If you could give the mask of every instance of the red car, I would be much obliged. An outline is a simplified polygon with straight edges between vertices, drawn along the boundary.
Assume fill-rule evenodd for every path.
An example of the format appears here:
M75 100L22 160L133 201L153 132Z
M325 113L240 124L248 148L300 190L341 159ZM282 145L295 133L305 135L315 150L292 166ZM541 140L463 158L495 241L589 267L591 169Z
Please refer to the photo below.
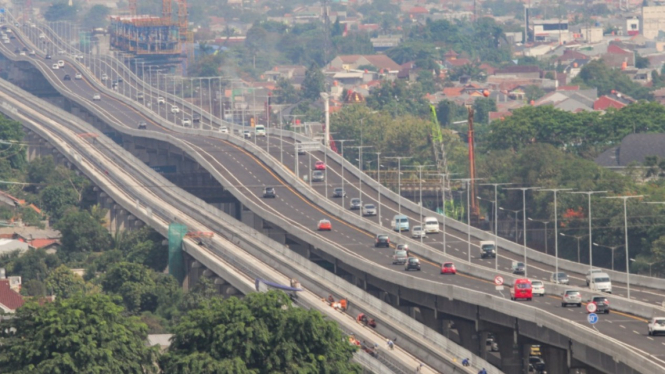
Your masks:
M325 163L321 161L317 161L315 164L315 169L318 170L325 170L326 168L326 167Z
M447 263L443 263L441 267L441 274L451 274L455 275L456 273L456 269L453 263L451 262L445 262Z
M318 224L318 230L321 231L331 231L332 229L331 223L329 220L323 219L324 220L320 220Z

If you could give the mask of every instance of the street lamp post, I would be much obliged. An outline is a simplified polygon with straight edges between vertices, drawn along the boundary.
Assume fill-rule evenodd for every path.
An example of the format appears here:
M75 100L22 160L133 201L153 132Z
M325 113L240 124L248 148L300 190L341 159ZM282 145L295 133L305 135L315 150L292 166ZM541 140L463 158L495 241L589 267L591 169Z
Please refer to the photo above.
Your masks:
M520 187L518 188L509 188L506 190L521 190L523 197L523 206L522 210L523 214L523 228L524 236L523 240L524 244L523 246L524 252L525 276L526 277L528 276L527 255L527 243L526 220L526 190L537 190L541 187Z
M447 221L446 216L447 218L446 209L446 199L445 197L446 193L445 189L446 181L448 174L442 173L432 174L433 175L441 177L442 185L442 194L443 228L442 236L443 236L442 240L443 250L444 256L447 252L446 247L446 227Z
M471 240L470 229L471 225L470 218L471 213L470 208L470 183L475 180L479 180L481 178L461 178L459 179L451 179L454 180L461 181L466 183L467 201L467 252L468 262L471 262Z
M580 240L589 235L572 235L568 234L560 233L561 236L575 238L577 241L577 250L578 258L577 262L580 263L581 263Z
M519 242L518 241L518 221L517 214L523 209L517 210L513 210L501 207L500 207L497 209L504 211L510 212L515 214L515 243Z
M419 172L419 187L420 193L419 197L420 217L420 221L421 228L424 232L423 217L423 210L422 189L422 171L424 167L428 167L435 166L437 165L417 165L414 167L418 168ZM423 241L423 235L420 235L420 240L422 244Z
M531 218L528 218L529 221L535 222L539 222L544 224L545 232L545 251L547 255L548 253L548 235L547 226L550 222L551 221L535 220Z
M629 250L628 236L627 215L627 200L631 198L643 198L645 195L637 195L633 196L621 196L603 197L609 199L623 199L624 215L624 232L625 240L626 262L626 274L627 280L626 278L627 292L627 298L630 299L630 281Z
M577 191L575 192L568 192L571 194L586 194L588 197L588 225L589 235L588 233L589 239L589 264L591 270L593 267L592 243L593 239L592 234L592 222L591 199L591 195L596 194L603 193L607 193L607 191Z
M341 164L341 179L342 197L341 204L343 207L344 201L343 203L343 199L346 194L345 190L344 189L344 160L345 162L344 155L344 146L345 142L352 142L356 140L354 139L344 139L340 140L334 140L341 143L341 155L342 159Z
M389 159L397 159L398 161L398 214L400 217L399 219L401 220L401 160L404 159L408 159L412 157L410 156L395 156L391 157L386 157ZM398 232L400 235L402 231L400 226Z
M360 170L359 177L359 197L361 206L359 210L359 214L362 218L362 210L363 206L362 199L362 176L363 172L362 161L362 154L364 149L367 148L373 148L373 146L355 146L351 148L359 149L358 150L358 158L359 172Z
M616 246L612 246L602 245L594 242L593 244L594 246L607 248L611 250L611 258L612 268L613 272L615 270L614 261L614 253L616 249L623 247L623 244L618 245Z
M642 259L637 260L631 258L630 261L632 262L641 263L645 264L649 266L649 277L652 277L652 265L653 265L659 262L658 261L648 262Z
M562 191L569 191L573 190L568 188L564 189L559 189L553 188L555 189L542 189L538 192L554 192L554 227L555 233L554 231L555 243L555 274L558 274L558 222L557 192Z
M498 256L499 258L498 251L498 186L505 185L509 185L513 183L486 183L484 184L479 184L482 186L494 186L494 206L493 204L494 212L494 222L495 244L496 253L495 260L495 270L498 270Z
M378 201L378 217L379 225L382 226L381 205L381 187L380 170L382 166L380 162L380 158L381 152L376 152L377 158L377 181L378 185L377 189Z

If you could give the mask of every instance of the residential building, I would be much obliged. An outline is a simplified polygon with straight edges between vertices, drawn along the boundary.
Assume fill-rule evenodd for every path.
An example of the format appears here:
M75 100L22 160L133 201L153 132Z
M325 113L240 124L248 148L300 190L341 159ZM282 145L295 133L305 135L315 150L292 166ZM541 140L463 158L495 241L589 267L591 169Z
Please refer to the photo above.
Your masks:
M629 135L622 139L620 144L605 151L598 156L594 161L600 166L615 170L621 170L633 164L642 165L647 157L652 156L657 156L661 159L665 159L665 134L651 133L637 133Z
M562 43L565 43L572 40L571 34L568 28L568 20L549 19L551 20L532 20L533 27L532 32L534 41L550 41Z
M26 243L19 240L9 239L0 239L0 255L6 255L18 251L19 253L23 253L29 249L29 245Z
M495 76L513 76L517 78L541 78L542 72L538 66L518 65L513 66L509 66L495 71Z
M4 269L0 269L1 270L0 275L3 277L0 280L0 311L7 313L13 313L20 307L25 303L21 295L16 291L11 288L10 281L9 279L4 279Z
M342 55L336 57L329 63L328 68L344 70L355 70L362 66L372 66L380 71L383 70L384 72L397 74L401 66L385 55Z
M615 68L620 68L624 69L629 66L634 66L635 62L635 57L634 52L618 46L618 45L612 43L607 47L607 51L602 57L603 62L610 67Z
M656 39L661 31L665 31L665 6L643 6L641 19L642 25L642 35L650 39Z
M376 52L381 52L386 50L397 46L401 43L402 37L399 35L381 35L375 38L371 38L370 40Z
M536 106L550 105L558 109L571 112L588 111L593 111L594 102L597 100L597 89L593 88L594 89L578 90L570 90L568 89L559 91L559 90L549 93L537 100L533 105Z
M588 43L598 43L603 41L603 28L599 27L582 27L580 30L583 39Z
M291 80L297 77L304 77L307 69L305 66L299 65L281 65L279 66L275 66L272 70L264 72L263 75L267 80L271 81L276 82L281 79Z
M639 34L640 28L640 19L636 16L629 16L631 17L627 17L625 27L625 35L634 36Z

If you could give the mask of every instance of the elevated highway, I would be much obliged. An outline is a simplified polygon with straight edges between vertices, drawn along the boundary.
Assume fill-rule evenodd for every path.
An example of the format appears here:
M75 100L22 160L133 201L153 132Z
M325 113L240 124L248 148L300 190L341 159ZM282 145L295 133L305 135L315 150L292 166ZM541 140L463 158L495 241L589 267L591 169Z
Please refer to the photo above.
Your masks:
M351 215L342 207L336 207L301 181L296 181L283 165L278 165L259 147L233 136L206 131L178 128L141 109L138 104L101 88L86 69L78 70L87 78L80 81L61 81L63 73L75 74L76 62L68 58L65 70L55 74L39 59L20 56L15 59L35 64L64 96L112 120L119 131L129 132L140 121L148 122L148 131L144 132L146 138L160 138L159 133L172 133L177 130L181 146L188 148L188 155L204 167L252 211L262 211L262 219L280 227L290 235L306 242L309 246L298 244L309 254L316 253L324 256L334 254L332 263L337 273L417 317L438 331L442 329L441 320L454 319L460 333L463 345L472 347L475 333L488 331L479 325L481 309L486 308L495 312L502 309L498 305L464 300L472 309L457 308L444 302L452 296L443 291L443 285L458 285L466 289L482 291L487 297L500 294L485 281L487 270L457 261L466 276L441 278L434 262L415 275L405 275L401 272L390 269L387 251L373 249L371 233L378 229L372 222ZM555 318L551 324L545 317L539 322L517 313L514 302L504 310L508 316L507 330L514 331L516 320L530 320L544 331L558 331L558 341L546 341L552 348L553 359L563 351L568 367L575 365L575 359L606 372L626 371L626 364L636 372L641 372L635 363L630 364L621 360L646 359L645 365L658 364L658 357L662 351L657 342L647 340L638 333L644 328L644 321L627 314L605 317L597 327L608 342L595 341L593 348L599 357L590 357L587 350L572 349L574 339L584 340L581 346L588 347L589 341L579 337L570 328L560 331L555 325L564 326L573 321L575 330L587 338L596 334L582 327L586 316L578 310L558 308L556 299L534 300L532 307L519 305L530 312L533 307ZM522 352L510 353L514 344L526 344L506 337L512 335L499 331L502 363L512 368L525 368L521 362ZM414 251L430 259L441 260L450 258L437 251L410 241ZM323 216L333 221L333 233L319 233L315 231L315 222ZM633 346L640 350L624 355L616 355L603 350L606 344L624 347ZM277 186L279 198L267 202L260 197L263 186ZM535 342L544 342L547 337L522 329L518 332ZM448 232L452 248L463 249L467 246ZM92 103L90 93L98 90L102 95L102 101ZM628 336L620 329L631 329L636 333ZM499 326L498 321L489 319L484 321ZM433 304L428 302L431 295L437 295ZM469 326L468 321L475 321L475 326ZM4 55L12 55L9 51L3 50ZM511 280L510 274L505 274L506 279Z

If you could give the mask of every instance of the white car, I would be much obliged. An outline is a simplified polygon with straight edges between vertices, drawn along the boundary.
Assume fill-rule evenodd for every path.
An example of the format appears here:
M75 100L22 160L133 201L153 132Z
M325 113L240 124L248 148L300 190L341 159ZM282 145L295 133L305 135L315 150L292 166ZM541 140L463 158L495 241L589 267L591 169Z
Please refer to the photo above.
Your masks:
M542 297L545 295L545 289L543 281L535 280L533 281L532 282L532 294L534 295L538 295Z
M562 297L561 306L564 307L571 304L578 306L576 307L581 307L582 303L582 298L581 294L579 290L569 289L563 291Z
M77 80L81 80L82 79L82 75L80 73L76 73L75 75L75 79Z
M422 227L423 226L415 226L412 228L412 232L411 234L412 238L422 238L426 237L426 234Z
M250 130L243 130L243 137L247 139L250 138L251 138L251 134Z
M107 74L102 74L101 79L103 81L107 81L108 79L108 78Z
M39 35L39 39L44 39L45 38L45 34L44 33L40 33Z
M665 333L665 317L653 317L648 323L648 335L653 336L660 333Z
M58 60L57 64L61 67L64 67L65 66L65 62L62 60Z
M5 44L9 44L10 42L10 40L8 39L3 39L3 41Z
M30 50L28 54L31 56L37 55L36 54L35 50Z
M21 56L26 56L26 52L24 51L20 51L19 54Z
M185 126L189 126L187 127L191 126L191 120L187 118L184 118L182 121L182 125Z
M59 69L59 65L56 63L57 64L53 64L52 67L53 70L57 70Z
M362 208L362 215L365 216L376 216L377 214L377 209L375 205L371 204L364 204Z
M165 104L165 99L162 97L158 97L157 99L157 103L160 104Z
M219 128L219 132L224 134L228 134L229 132L229 131L228 127L224 126L222 126Z
M62 55L66 53L65 52L64 50L58 50L58 54Z
M101 99L101 95L99 93L95 93L93 96L93 101L100 101Z
M175 106L172 106L171 108L171 112L174 113L179 113L180 111L179 107Z

